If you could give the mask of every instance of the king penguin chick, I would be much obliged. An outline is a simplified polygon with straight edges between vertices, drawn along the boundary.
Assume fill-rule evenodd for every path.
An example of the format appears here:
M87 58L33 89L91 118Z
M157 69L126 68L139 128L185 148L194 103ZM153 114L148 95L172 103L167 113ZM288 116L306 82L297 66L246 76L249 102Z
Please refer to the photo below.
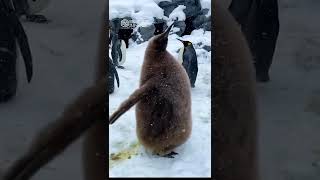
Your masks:
M185 143L190 136L192 127L191 104L191 93L190 82L187 73L183 68L167 50L168 36L173 24L166 29L166 31L151 38L145 52L144 61L142 67L140 81L140 87L132 93L109 118L109 124L113 124L118 118L136 104L137 135L140 142L145 148L145 149L161 156L170 157L177 154L173 152L175 148Z
M195 86L195 82L197 77L198 69L198 64L196 52L194 48L192 43L189 41L184 41L180 39L176 39L183 43L183 47L181 48L180 48L178 60L182 64L186 71L188 75L190 80L191 86L193 89Z

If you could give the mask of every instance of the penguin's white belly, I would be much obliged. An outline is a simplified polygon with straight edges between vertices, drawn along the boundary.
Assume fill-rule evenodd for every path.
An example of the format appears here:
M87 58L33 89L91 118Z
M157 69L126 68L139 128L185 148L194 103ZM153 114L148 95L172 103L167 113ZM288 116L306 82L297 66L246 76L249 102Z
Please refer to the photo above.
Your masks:
M183 62L183 58L184 48L183 46L182 48L180 48L179 52L178 61L181 65Z
M124 63L126 60L126 45L124 40L121 40L121 49L120 47L122 55L122 59L119 59L119 65L125 64Z
M50 1L51 0L28 0L29 10L28 8L28 13L33 14L37 13L41 11L47 7L49 5Z
M108 53L109 51L109 57L112 57L111 52L111 50L110 47Z

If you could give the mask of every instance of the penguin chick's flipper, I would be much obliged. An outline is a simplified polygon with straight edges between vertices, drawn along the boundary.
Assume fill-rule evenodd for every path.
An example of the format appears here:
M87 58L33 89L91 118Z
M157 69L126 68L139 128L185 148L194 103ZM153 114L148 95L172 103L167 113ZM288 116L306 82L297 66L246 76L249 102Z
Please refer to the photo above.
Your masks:
M26 15L26 20L30 22L41 23L48 23L49 21L44 15L40 15L32 14L30 15Z
M109 119L109 123L110 125L114 123L119 117L127 111L133 106L141 99L146 95L147 95L149 91L153 89L155 86L155 82L157 82L157 79L155 78L151 78L138 89L133 92L129 97L128 99L123 102L122 102L117 111L116 111L111 115Z
M29 45L27 36L21 23L18 18L15 14L12 14L11 16L11 20L12 20L15 33L20 49L21 53L23 57L26 69L27 79L30 84L30 80L31 81L33 73L33 68L32 57L30 47Z
M69 145L77 139L88 129L100 121L104 121L103 117L106 117L105 106L106 93L105 88L107 85L107 80L104 78L83 92L74 102L67 107L62 116L44 129L37 135L30 148L23 156L13 163L13 165L6 171L2 180L26 180L31 178L41 167L45 165L56 156L63 152L66 148Z

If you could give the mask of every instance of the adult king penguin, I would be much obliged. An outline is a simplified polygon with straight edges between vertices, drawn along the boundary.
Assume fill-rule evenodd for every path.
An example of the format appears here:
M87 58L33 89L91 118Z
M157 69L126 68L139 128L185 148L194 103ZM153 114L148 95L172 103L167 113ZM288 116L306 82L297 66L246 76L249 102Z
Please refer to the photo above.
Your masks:
M110 32L111 46L111 54L113 62L114 63L116 67L123 69L123 65L126 59L126 44L124 40L120 39L119 38L118 34L112 31Z
M182 64L186 71L190 80L191 86L192 87L194 88L195 86L195 82L197 77L198 69L198 64L196 52L194 48L192 43L189 41L184 41L180 39L176 39L183 43L183 47L180 49L179 54L178 61Z

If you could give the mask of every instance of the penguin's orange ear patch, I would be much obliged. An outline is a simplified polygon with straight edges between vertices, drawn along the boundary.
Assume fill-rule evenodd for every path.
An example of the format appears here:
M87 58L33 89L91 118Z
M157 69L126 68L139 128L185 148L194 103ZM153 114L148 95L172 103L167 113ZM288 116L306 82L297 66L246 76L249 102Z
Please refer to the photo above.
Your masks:
M192 45L192 43L190 42L188 42L188 46Z

